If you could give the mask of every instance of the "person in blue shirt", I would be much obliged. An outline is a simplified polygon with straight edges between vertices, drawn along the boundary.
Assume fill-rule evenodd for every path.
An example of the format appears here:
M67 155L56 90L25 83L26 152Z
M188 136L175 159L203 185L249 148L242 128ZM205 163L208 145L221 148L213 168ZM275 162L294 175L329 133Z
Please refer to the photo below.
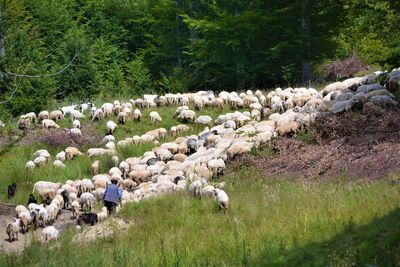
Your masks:
M104 194L103 201L104 199L104 205L107 209L109 215L113 212L114 212L122 196L122 190L117 186L118 182L116 179L112 179L110 184L108 185Z

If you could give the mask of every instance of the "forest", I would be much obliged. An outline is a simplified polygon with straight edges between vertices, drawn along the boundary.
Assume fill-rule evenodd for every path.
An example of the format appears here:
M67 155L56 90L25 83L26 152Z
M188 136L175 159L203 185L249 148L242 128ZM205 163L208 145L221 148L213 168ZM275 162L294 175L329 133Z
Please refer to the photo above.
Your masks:
M61 0L0 0L0 113L3 120L30 111L36 112L58 101L84 101L118 96L128 98L146 93L185 92L197 90L227 90L310 84L324 82L328 79L323 66L330 62L356 56L366 67L380 69L390 69L400 64L400 1L392 0L267 0L198 0ZM344 75L337 75L332 79L342 79Z

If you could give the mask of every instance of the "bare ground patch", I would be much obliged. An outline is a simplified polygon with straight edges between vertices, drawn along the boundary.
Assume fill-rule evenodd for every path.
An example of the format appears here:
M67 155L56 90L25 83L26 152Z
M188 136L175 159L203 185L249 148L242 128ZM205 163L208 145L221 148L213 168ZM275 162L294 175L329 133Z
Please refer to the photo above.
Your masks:
M33 238L40 240L42 228L37 228L36 230L31 227L29 231L25 234L19 233L17 241L9 242L8 237L6 233L6 227L9 221L15 221L15 205L0 204L0 251L7 253L19 253L27 246L32 242ZM67 227L75 224L76 220L71 220L72 213L68 210L61 210L61 211L57 219L53 225L60 233L64 231Z

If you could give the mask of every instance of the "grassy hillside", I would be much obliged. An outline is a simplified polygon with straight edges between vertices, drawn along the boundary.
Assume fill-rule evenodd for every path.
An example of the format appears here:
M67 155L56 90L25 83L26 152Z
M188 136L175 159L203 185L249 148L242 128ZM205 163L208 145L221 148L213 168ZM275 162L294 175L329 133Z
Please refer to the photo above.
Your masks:
M400 200L399 187L385 181L370 184L350 185L342 179L326 183L305 184L300 181L289 182L268 177L260 177L256 171L250 167L229 167L228 175L223 179L228 182L226 190L230 197L231 205L227 214L220 214L212 200L193 200L184 192L130 205L123 209L119 216L131 219L135 222L127 232L117 232L113 238L98 239L89 245L76 245L70 242L73 233L72 229L62 237L59 245L50 244L44 246L35 242L19 256L7 255L0 256L0 262L5 266L200 266L372 266L393 266L400 261L400 230L398 223L400 216Z
M52 148L43 137L50 132L43 129L43 131L27 132L26 136L32 139L43 140L44 143L38 141L28 145L18 145L18 143L0 149L0 188L2 188L0 195L0 201L4 201L18 204L25 203L34 183L41 180L48 181L65 181L69 179L82 179L91 177L91 165L95 159L90 159L87 157L79 157L70 162L66 162L66 169L59 169L55 168L50 164L42 168L36 168L32 173L25 169L25 163L32 159L32 154L39 149L47 149L54 160L57 153L65 149L68 145ZM140 123L129 121L124 125L119 124L115 134L116 142L125 138L143 134L150 130L163 127L168 130L168 134L165 140L160 140L161 143L171 141L175 139L170 133L169 129L180 122L172 117L177 107L163 107L165 108L146 109L142 111L143 117ZM144 152L149 151L156 146L152 143L136 145L116 149L120 160L130 157L141 156ZM81 124L93 129L89 133L93 132L102 138L105 134L106 124L108 120L118 121L115 115L97 124L92 124L89 118L81 119ZM198 115L208 115L215 119L221 114L232 112L228 107L221 110L211 108L207 108L197 113ZM11 200L7 200L7 185L13 182L17 182L17 195ZM101 157L100 172L106 173L112 167L112 163L109 157ZM163 120L155 125L150 124L149 112L157 109ZM189 124L191 130L180 134L183 136L197 134L204 129L204 126ZM70 128L72 124L70 119L65 119L59 123L61 128ZM85 153L90 146L84 144L81 151ZM104 147L105 144L100 143L94 147Z

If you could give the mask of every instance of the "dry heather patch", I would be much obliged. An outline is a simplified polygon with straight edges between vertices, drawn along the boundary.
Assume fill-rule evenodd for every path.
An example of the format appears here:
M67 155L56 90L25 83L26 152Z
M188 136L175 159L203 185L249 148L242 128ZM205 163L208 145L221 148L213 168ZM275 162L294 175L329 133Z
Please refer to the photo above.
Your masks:
M271 153L262 153L258 156L246 155L234 161L233 164L253 166L260 172L268 176L280 176L310 180L315 179L329 179L344 175L348 178L365 181L384 179L392 171L400 169L400 113L396 110L391 110L380 116L375 117L358 113L351 113L340 116L334 116L326 115L318 118L316 123L311 127L310 134L313 142L305 142L295 138L279 138L272 141L268 148Z

